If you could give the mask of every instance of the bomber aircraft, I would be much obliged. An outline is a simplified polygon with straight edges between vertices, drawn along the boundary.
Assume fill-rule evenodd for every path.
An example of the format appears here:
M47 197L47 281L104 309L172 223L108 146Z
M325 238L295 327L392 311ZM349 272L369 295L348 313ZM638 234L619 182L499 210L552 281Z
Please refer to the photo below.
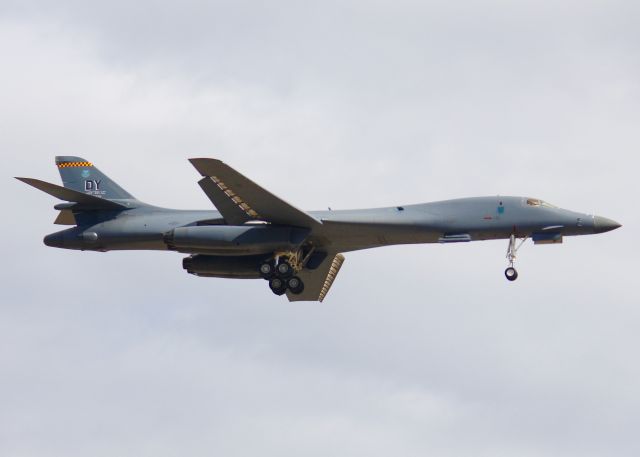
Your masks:
M496 196L464 198L436 202L370 209L313 211L302 211L266 190L220 160L209 158L188 159L202 177L198 183L217 210L180 210L160 208L141 202L101 172L90 162L80 157L58 156L55 160L65 187L30 178L16 178L63 201L54 208L60 211L55 223L74 227L45 236L44 243L48 246L69 249L99 251L124 250L166 250L189 254L183 261L183 268L189 273L203 277L265 279L273 293L287 296L290 301L323 301L344 262L344 252L398 244L451 243L501 239L508 239L506 278L512 282L519 276L514 266L517 250L530 237L535 244L561 244L564 236L595 234L617 229L621 225L607 218L561 209L537 198Z

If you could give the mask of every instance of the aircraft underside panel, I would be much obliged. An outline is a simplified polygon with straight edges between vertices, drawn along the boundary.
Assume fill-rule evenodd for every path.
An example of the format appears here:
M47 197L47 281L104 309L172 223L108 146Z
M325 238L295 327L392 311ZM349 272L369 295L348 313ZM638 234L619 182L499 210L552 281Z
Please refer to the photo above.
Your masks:
M345 259L343 255L338 253L330 253L315 270L304 269L298 273L299 278L303 281L305 286L303 292L299 294L294 294L288 290L287 297L290 301L323 301L333 284L343 264Z

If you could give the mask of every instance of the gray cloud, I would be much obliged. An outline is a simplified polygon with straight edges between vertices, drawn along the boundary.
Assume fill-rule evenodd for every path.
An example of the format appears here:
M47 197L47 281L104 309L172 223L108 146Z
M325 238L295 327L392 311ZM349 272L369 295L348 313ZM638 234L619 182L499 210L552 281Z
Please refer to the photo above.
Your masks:
M203 2L169 3L4 2L0 8L0 52L4 59L0 80L0 149L5 167L0 187L5 196L0 299L0 453L8 455L300 455L603 455L637 455L639 386L636 358L639 293L634 286L638 147L639 93L637 5L632 2L469 2L464 6L443 2L352 2L317 5ZM272 296L261 282L205 280L188 276L180 269L180 256L169 253L78 253L45 248L41 236L54 230L52 201L9 178L19 174L57 181L52 156L64 153L87 157L143 201L174 207L209 207L185 158L203 155L221 157L278 194L304 208L376 206L480 194L531 194L577 210L591 211L620 220L625 227L607 235L567 240L562 247L525 247L519 256L519 283L507 285L502 276L505 245L492 242L461 246L397 247L350 254L330 297L321 305L288 304Z

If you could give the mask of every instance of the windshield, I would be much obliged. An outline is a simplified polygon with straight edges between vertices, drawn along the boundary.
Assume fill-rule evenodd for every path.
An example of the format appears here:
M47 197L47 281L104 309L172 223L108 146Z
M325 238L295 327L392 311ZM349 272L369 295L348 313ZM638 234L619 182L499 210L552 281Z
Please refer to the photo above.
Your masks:
M528 206L544 207L551 208L555 208L557 207L553 205L542 200L533 198L528 198L527 197L526 202Z

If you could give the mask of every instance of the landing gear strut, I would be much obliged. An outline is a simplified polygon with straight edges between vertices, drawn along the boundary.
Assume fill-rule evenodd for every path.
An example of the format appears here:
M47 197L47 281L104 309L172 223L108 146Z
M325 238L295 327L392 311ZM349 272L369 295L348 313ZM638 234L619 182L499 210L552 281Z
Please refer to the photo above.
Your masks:
M262 277L269 282L269 286L273 293L277 295L284 295L288 290L295 295L302 293L304 289L304 283L299 277L295 275L299 268L294 268L286 258L276 258L275 260L262 263L258 269Z
M527 239L527 237L522 238L519 244L517 244L517 239L515 234L511 234L509 242L506 258L507 257L509 264L504 273L507 280L511 281L515 281L518 277L518 273L514 266L515 261L517 252Z

